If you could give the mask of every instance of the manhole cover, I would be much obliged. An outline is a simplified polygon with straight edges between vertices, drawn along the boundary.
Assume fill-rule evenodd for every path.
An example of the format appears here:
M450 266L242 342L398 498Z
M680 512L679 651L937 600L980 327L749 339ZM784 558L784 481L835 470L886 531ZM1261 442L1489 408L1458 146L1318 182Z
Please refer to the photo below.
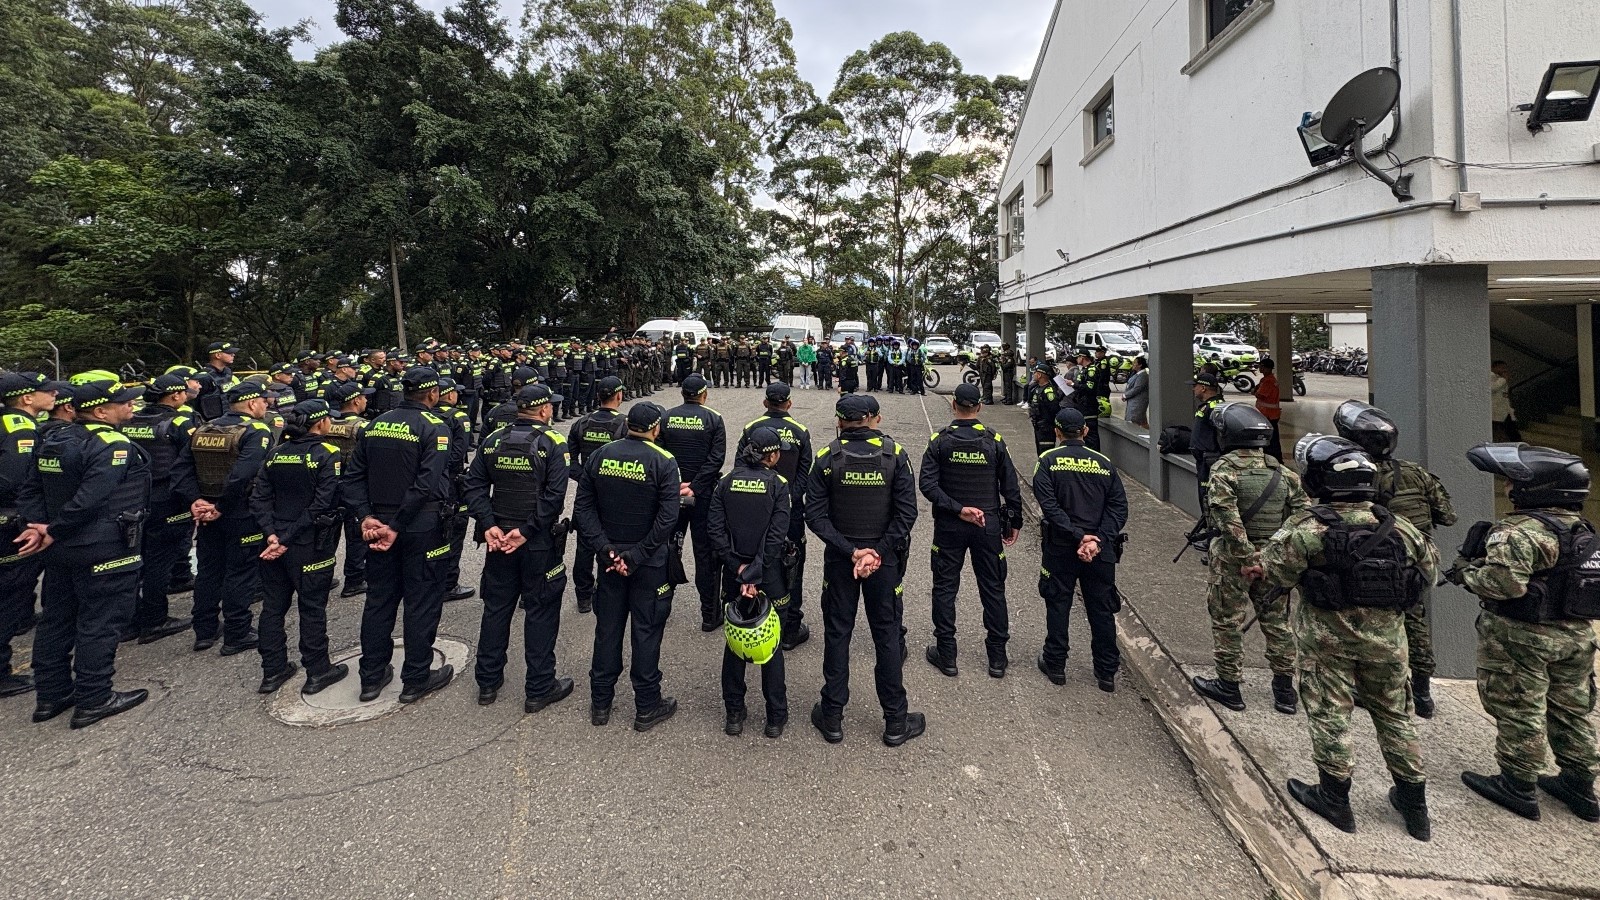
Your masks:
M359 647L333 658L333 664L347 663L351 672L345 679L315 695L305 696L299 692L304 680L303 673L291 680L268 700L268 713L287 725L324 727L346 725L378 719L401 708L399 701L402 685L398 675L403 663L403 643L397 641L391 663L398 674L374 702L363 703L359 701L360 685L358 671ZM466 670L469 648L463 643L446 638L435 641L433 669L447 663L455 667L457 680L470 675Z

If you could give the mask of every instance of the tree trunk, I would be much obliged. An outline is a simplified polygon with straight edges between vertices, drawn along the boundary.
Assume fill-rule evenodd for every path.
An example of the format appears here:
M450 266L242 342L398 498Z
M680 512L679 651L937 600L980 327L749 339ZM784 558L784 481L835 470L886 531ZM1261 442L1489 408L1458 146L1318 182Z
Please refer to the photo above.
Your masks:
M400 288L398 268L398 256L397 241L392 237L389 248L390 252L390 276L397 327L397 345L402 353L408 351L403 305Z
M321 347L321 341L322 319L321 315L317 314L312 317L310 337L310 347L319 351Z

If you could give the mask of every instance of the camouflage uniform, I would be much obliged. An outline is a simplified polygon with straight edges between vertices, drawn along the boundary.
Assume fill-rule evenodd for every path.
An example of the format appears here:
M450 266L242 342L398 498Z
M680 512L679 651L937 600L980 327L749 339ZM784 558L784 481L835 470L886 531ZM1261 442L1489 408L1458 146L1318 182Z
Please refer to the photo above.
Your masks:
M1362 607L1340 611L1322 610L1301 599L1292 617L1298 650L1299 690L1311 733L1313 760L1324 773L1346 781L1351 778L1354 757L1348 734L1352 709L1358 697L1371 716L1386 764L1397 780L1414 783L1425 782L1417 733L1411 718L1410 681L1402 611ZM1269 582L1282 587L1294 587L1321 554L1326 527L1308 511L1291 516L1260 552ZM1398 516L1394 526L1404 543L1407 556L1430 584L1438 579L1438 553L1431 541ZM1327 504L1347 524L1370 524L1378 521L1368 502L1335 502Z
M1378 502L1396 515L1404 518L1430 539L1435 526L1452 526L1457 520L1448 493L1438 478L1416 463L1392 459L1377 462ZM1429 603L1420 602L1405 613L1405 623L1411 669L1414 675L1431 677L1436 669L1428 617Z
M1257 614L1271 671L1277 675L1292 675L1295 670L1294 639L1289 627L1288 597L1263 604L1272 587L1264 581L1248 582L1240 573L1241 568L1260 564L1260 551L1279 526L1292 515L1311 508L1298 474L1269 458L1259 449L1237 449L1222 457L1213 467L1207 501L1207 517L1219 534L1210 545L1207 603L1211 621L1217 677L1235 683L1242 681L1243 627L1252 608ZM1266 489L1272 468L1282 469L1281 483L1249 524L1241 518Z
M1496 757L1503 772L1530 783L1545 770L1548 745L1561 771L1593 778L1600 773L1600 751L1596 744L1596 730L1588 717L1596 702L1595 670L1596 636L1592 623L1582 620L1535 624L1509 618L1487 608L1478 616L1477 675L1481 705L1497 721ZM1498 523L1488 536L1485 560L1463 569L1461 577L1467 589L1487 601L1515 599L1524 595L1532 573L1554 566L1559 554L1558 538L1538 520L1515 513ZM1570 526L1580 519L1576 512L1553 509L1540 511Z

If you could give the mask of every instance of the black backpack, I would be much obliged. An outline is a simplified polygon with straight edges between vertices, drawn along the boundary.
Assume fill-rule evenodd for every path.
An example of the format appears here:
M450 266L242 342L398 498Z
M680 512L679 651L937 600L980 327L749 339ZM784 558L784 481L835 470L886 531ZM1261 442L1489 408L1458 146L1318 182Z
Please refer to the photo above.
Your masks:
M1168 426L1162 429L1158 438L1158 451L1163 454L1185 454L1191 451L1191 429L1187 426Z
M1560 550L1557 562L1550 568L1532 574L1525 596L1510 601L1498 602L1485 601L1484 605L1505 616L1532 623L1550 623L1562 621L1600 619L1600 541L1591 524L1583 519L1569 529L1557 518L1538 512L1524 512L1530 517L1538 521L1558 537Z

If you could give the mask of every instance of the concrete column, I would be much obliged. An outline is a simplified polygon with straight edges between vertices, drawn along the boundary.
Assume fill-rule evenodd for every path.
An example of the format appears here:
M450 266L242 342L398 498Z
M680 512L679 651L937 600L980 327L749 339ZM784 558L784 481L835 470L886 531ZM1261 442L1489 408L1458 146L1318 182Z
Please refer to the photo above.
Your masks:
M1147 485L1159 499L1168 500L1171 494L1163 461L1156 448L1156 442L1165 426L1191 425L1195 411L1192 388L1194 361L1194 312L1192 294L1161 294L1148 297L1150 392L1150 471Z
M1046 332L1046 313L1041 310L1029 310L1026 315L1027 344L1025 356L1045 361Z
M1002 342L1014 348L1016 347L1016 338L1019 315L1014 313L1000 313L1000 336Z
M1600 309L1593 302L1580 302L1575 307L1576 329L1575 333L1579 368L1580 414L1582 421L1580 432L1581 446L1587 450L1595 450L1600 442L1600 428L1597 424L1596 401L1597 388L1596 377L1596 339L1600 337L1600 327L1596 327L1596 316Z
M1294 403L1293 382L1293 336L1291 315L1284 313L1265 314L1265 329L1270 356L1276 364L1282 403Z
M1373 356L1383 364L1374 368L1370 379L1376 404L1394 416L1401 432L1397 456L1418 462L1441 478L1451 495L1459 524L1436 531L1434 538L1446 566L1473 521L1494 519L1494 480L1467 463L1464 452L1477 443L1491 440L1487 363L1490 358L1490 320L1487 267L1462 265L1393 268L1373 270ZM1475 620L1479 605L1455 587L1431 591L1429 606L1439 676L1469 679L1475 675Z

